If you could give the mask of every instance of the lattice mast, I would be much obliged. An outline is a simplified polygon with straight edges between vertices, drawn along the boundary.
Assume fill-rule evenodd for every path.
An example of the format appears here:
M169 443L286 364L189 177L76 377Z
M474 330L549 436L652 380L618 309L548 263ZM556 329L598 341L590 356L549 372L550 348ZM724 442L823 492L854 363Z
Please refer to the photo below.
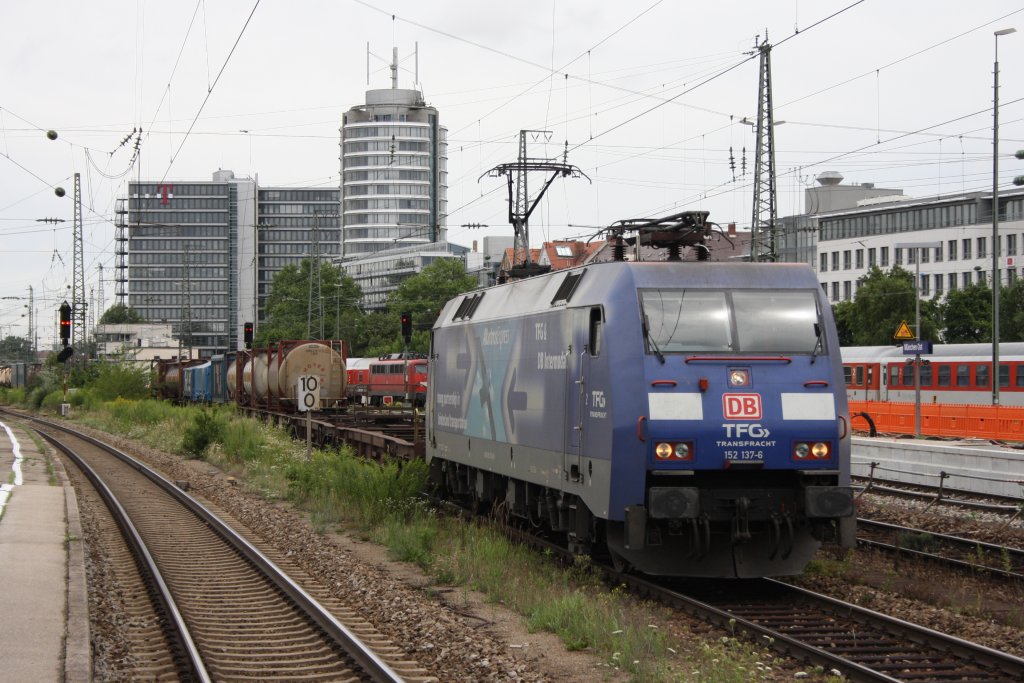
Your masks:
M98 307L95 313L101 316L105 309L105 301L103 279L104 274L103 269L103 263L97 265L98 271L98 288L97 286L98 294L97 299Z
M320 213L314 211L314 223L312 233L308 290L306 339L311 339L314 331L313 320L313 308L317 307L319 323L319 339L323 339L323 317L321 291L321 261L319 231L320 223Z
M81 202L81 186L80 173L74 173L74 209L73 232L73 269L71 345L84 351L86 350L88 304L86 299L83 251L83 226Z
M119 198L115 205L115 295L118 304L124 305L128 303L127 297L128 269L128 215L129 199Z
M186 241L183 246L183 257L182 306L181 320L179 324L179 334L178 359L182 358L183 344L187 352L188 360L192 360L192 322L191 299L190 264L190 244Z
M508 187L509 221L514 231L513 264L513 277L526 276L533 274L537 267L532 265L530 259L528 222L530 216L553 181L558 177L589 178L577 167L566 162L564 155L562 163L553 159L531 158L527 156L526 141L527 133L548 138L552 135L550 131L520 130L518 159L515 163L501 164L489 170L484 176L496 177L506 175ZM552 173L535 197L531 200L528 190L528 174L532 170Z
M33 285L28 286L29 293L28 316L29 338L31 346L31 350L33 354L37 351L37 345L34 310L34 294Z
M770 47L767 38L757 48L760 55L759 70L759 100L756 127L756 146L754 168L753 207L751 226L751 261L776 261L776 226L777 202L774 145L774 125L771 84Z

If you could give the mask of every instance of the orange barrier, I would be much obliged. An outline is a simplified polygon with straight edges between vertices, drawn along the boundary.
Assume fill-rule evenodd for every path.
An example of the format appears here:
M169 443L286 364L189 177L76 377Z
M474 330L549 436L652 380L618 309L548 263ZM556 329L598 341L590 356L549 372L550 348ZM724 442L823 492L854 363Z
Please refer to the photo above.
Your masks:
M1024 441L1024 407L1014 407L956 404L922 404L920 408L921 435L957 438L975 438L1014 441ZM915 405L911 403L898 403L871 401L849 401L849 407L852 418L852 426L855 431L868 431L867 421L854 415L861 412L870 415L879 433L915 434Z

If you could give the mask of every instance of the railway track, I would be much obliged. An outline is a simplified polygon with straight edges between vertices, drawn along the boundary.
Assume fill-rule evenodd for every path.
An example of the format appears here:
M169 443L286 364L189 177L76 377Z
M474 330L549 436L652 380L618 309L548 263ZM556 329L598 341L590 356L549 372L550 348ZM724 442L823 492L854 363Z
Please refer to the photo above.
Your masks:
M662 601L728 629L745 631L784 654L842 672L848 679L856 681L964 681L1007 682L1024 680L1024 660L1016 657L848 603L769 579L727 583L719 582L671 587L631 578L640 589Z
M335 615L344 607L325 608L297 583L280 571L273 561L174 484L120 451L63 427L37 420L37 431L75 462L110 502L111 513L128 544L114 542L114 571L133 584L122 591L129 597L131 614L145 624L131 648L142 675L157 680L322 680L422 681L435 680L371 627L349 613L344 622Z
M1009 580L1024 581L1024 550L940 533L905 527L889 523L865 519L858 519L858 544L887 552L938 563L963 571Z
M1023 505L1020 499L982 496L976 493L917 484L911 485L901 482L871 477L852 476L853 484L860 489L859 495L866 493L930 502L941 505L954 506L983 511L1017 516L1021 511Z
M1024 680L1024 659L837 599L771 579L743 580L692 580L662 581L620 572L609 566L594 564L612 585L625 585L635 593L657 601L733 633L742 633L786 656L841 672L848 680L869 682L918 681L968 681L1008 683ZM571 562L573 557L564 548L522 530L508 529L509 536Z

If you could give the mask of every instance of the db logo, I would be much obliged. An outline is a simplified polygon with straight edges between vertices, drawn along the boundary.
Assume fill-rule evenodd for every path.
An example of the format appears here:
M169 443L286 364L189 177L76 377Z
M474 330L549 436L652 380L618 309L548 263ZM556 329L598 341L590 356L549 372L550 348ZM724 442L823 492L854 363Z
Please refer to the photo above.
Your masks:
M735 420L760 420L762 416L762 409L761 398L759 394L723 394L723 409L725 418Z

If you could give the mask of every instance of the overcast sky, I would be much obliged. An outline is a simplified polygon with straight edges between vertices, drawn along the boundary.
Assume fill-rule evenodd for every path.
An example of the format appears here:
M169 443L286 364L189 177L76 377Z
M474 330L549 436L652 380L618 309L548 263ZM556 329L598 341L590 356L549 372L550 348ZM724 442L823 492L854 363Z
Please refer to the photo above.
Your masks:
M479 177L497 164L515 161L520 129L551 131L529 139L530 156L553 157L563 153L590 178L557 180L530 220L531 241L589 236L612 221L705 208L713 221L749 227L755 138L743 117L756 118L758 96L757 40L770 40L775 129L779 216L803 212L803 191L823 171L839 171L848 183L872 182L916 197L992 188L993 31L1016 26L1021 32L999 38L1001 187L1024 170L1012 153L1024 145L1024 4L1002 0L839 0L735 0L731 2L534 0L520 2L365 0L160 1L8 2L0 13L0 297L25 297L34 286L40 341L72 283L73 174L82 176L86 290L97 290L101 263L106 306L114 304L113 208L130 180L208 180L218 168L257 178L262 186L337 187L340 117L371 89L390 87L391 48L399 48L401 88L419 87L448 130L449 240L466 246L487 234L511 236L503 178ZM23 299L0 299L0 336L28 334ZM133 129L142 129L140 156L133 165Z

